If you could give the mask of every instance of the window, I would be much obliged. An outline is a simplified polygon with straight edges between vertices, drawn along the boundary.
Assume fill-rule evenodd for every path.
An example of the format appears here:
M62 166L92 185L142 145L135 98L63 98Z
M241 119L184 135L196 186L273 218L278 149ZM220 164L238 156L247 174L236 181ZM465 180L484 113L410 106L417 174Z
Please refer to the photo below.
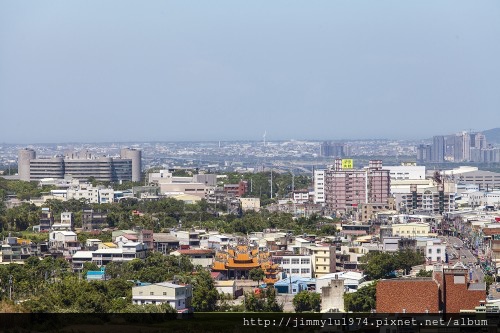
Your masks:
M166 296L167 294L167 292L163 292L163 295Z
M282 262L283 265L290 264L290 259L283 259Z
M304 268L306 269L302 268L301 271L302 274L306 274L310 273L310 269L308 268Z
M431 254L432 254L432 249L428 249L428 253Z
M299 273L299 269L297 268L293 268L292 270L292 274L298 274Z
M299 260L297 257L296 259L292 259L291 262L292 265L296 265L299 264Z
M439 254L441 253L441 249L438 248L436 251L438 255Z
M154 295L154 292L150 292L150 295Z
M301 259L301 264L310 264L310 259Z

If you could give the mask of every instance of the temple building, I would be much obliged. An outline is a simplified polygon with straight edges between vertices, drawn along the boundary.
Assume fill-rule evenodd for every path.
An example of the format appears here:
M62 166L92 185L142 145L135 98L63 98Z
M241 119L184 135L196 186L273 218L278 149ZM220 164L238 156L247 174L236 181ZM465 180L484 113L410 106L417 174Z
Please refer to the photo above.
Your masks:
M271 263L271 256L269 252L259 250L258 246L246 245L238 245L236 246L230 246L226 249L216 253L212 267L212 272L220 272L226 275L228 279L249 279L249 273L251 269L262 268L265 275L264 282L271 285L278 281L280 277L279 265Z

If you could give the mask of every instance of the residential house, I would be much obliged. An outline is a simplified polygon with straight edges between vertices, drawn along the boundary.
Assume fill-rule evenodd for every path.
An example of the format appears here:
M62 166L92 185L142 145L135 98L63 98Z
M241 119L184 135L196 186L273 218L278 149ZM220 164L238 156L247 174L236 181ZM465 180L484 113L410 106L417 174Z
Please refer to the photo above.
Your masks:
M176 237L166 233L154 233L153 236L153 250L165 254L165 255L169 253L173 250L178 249L180 246L179 239L176 238Z
M170 253L171 255L178 256L184 255L188 257L194 266L200 265L201 266L207 268L212 266L214 260L215 252L213 249L180 249Z
M70 231L51 231L49 234L49 246L52 251L58 251L62 252L65 257L70 257L77 251L81 250L81 243L78 241L76 232Z
M92 253L92 262L96 263L99 266L106 265L111 262L125 262L130 261L136 259L144 259L147 253L147 249L145 245L141 243L130 242L123 244L121 248L111 248L99 249Z
M179 311L191 308L192 296L192 285L179 285L167 282L157 283L146 285L132 287L132 303L137 305L152 304L161 305L159 304L167 303L175 309Z
M108 227L107 216L107 214L99 212L95 212L92 210L83 210L82 215L82 223L83 231L87 231L86 232L95 230L99 230L103 228Z
M69 212L65 212L61 213L61 221L53 224L51 228L53 230L69 231L73 230L73 213Z
M83 268L84 263L88 262L92 262L93 252L94 251L83 251L81 250L76 252L72 255L72 267L74 272L80 272L84 269Z

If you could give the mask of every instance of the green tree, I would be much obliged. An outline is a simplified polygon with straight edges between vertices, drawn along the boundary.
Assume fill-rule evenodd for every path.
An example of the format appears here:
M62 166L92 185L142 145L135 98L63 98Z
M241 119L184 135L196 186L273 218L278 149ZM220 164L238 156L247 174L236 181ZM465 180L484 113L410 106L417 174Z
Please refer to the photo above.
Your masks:
M396 269L403 269L407 275L413 266L424 264L425 260L424 256L422 253L414 251L410 249L406 249L401 251L396 252L395 257L395 265Z
M261 290L261 293L257 294L253 292L245 293L244 298L244 306L246 311L255 312L283 312L283 304L278 303L276 289L269 287L264 290Z
M259 283L260 281L264 279L265 275L265 274L262 268L258 267L260 268L255 268L251 270L250 269L249 275L250 279Z
M422 254L412 250L408 249L394 253L374 251L368 253L360 258L361 267L369 279L375 279L388 278L392 277L392 273L397 270L402 269L407 275L413 266L419 265L425 262L425 260Z
M416 277L432 277L433 271L428 271L424 269L420 269L418 273L417 272Z
M484 281L486 284L486 293L489 294L490 290L490 286L491 286L493 282L495 282L494 278L493 277L489 275L485 275L484 277Z
M202 312L211 312L216 310L218 297L218 293L215 287L214 282L210 274L207 270L202 270L194 277L193 284L193 293L192 304L195 311Z
M310 311L319 312L321 303L321 297L319 293L306 291L301 291L294 296L293 301L294 308L296 312L301 312Z
M276 288L272 287L267 287L265 293L265 299L264 310L267 312L283 312L283 309L284 305L279 303L278 304Z
M393 254L381 252L373 251L369 252L360 258L361 268L367 276L369 280L375 279L379 279L388 277L396 269L396 265Z
M376 308L376 282L372 283L372 284L362 287L355 292L349 293L344 294L344 305L346 311L359 312L369 312Z
M85 262L83 265L82 273L82 277L85 277L88 271L98 271L99 269L98 265L96 263L92 262Z
M265 307L263 299L262 299L260 294L257 294L253 292L249 292L244 294L244 303L245 311L254 312L263 312Z

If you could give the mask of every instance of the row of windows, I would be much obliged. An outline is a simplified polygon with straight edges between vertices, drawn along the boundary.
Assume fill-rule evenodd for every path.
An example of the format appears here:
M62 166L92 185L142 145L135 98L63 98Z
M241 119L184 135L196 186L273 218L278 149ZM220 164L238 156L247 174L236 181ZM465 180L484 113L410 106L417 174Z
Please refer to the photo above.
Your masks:
M406 234L425 234L429 232L427 231L421 230L423 231L417 230L406 230ZM405 230L401 230L399 231L395 231L395 233L400 234L405 234Z
M293 258L292 260L291 258L291 264L299 264L300 261L300 264L310 264L310 259L306 258L301 259L297 258ZM285 265L290 264L290 259L287 259L275 258L274 262L278 264L283 264Z
M282 270L286 273L290 274L297 274L301 273L302 274L306 274L310 273L310 269L308 268L303 268L301 269L295 268L291 269L286 269Z

